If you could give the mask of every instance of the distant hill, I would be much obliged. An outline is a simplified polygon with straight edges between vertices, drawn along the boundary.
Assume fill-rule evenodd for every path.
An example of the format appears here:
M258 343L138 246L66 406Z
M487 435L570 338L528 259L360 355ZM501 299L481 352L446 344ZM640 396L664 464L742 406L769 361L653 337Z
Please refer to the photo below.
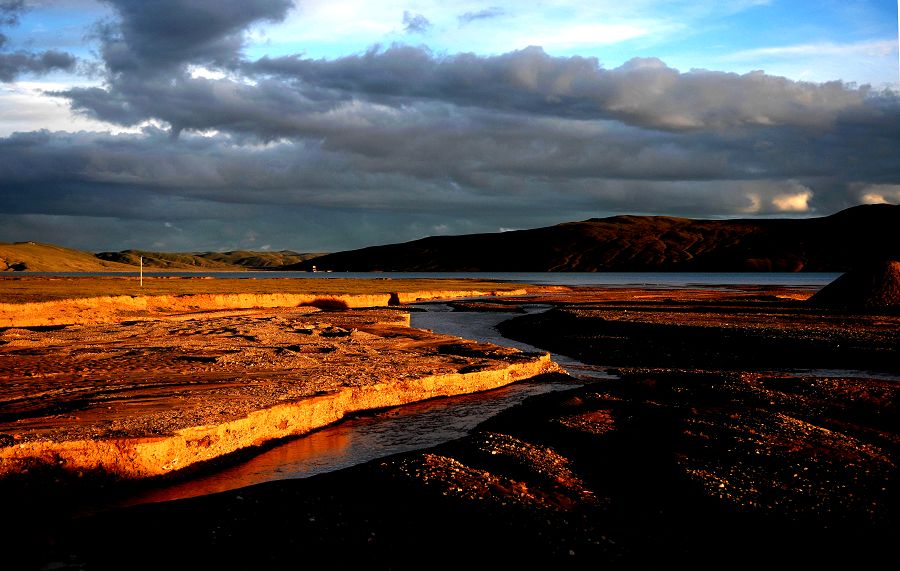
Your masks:
M99 259L90 253L49 244L30 242L18 242L16 243L0 243L0 271L72 272L130 271L135 268L117 262Z
M283 268L287 270L310 270L314 264L318 270L349 271L696 271L844 271L866 261L900 259L900 205L866 205L851 208L827 217L799 219L698 220L655 216L620 216L561 224L551 227L499 233L430 237L406 243L378 246L330 254Z
M315 253L299 253L290 251L266 252L241 251L194 253L167 253L130 250L119 252L104 252L96 254L49 244L30 242L0 243L0 271L73 272L134 271L138 269L142 256L144 268L149 270L198 271L240 271L258 269L277 269L281 266L300 263L320 255Z
M291 251L264 252L246 251L191 253L170 253L133 250L126 250L119 252L102 252L95 255L100 259L135 266L139 266L141 256L145 268L170 270L240 271L254 269L272 269L282 266L299 263L322 255L315 253L299 253Z
M298 263L321 256L324 253L301 253L286 250L275 252L242 251L222 252L212 252L201 255L209 260L236 266L256 269L265 268L272 269Z

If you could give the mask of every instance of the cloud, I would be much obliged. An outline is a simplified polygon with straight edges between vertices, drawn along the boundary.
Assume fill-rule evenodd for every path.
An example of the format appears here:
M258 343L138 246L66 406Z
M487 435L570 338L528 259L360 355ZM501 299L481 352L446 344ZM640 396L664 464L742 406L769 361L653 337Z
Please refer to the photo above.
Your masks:
M865 204L900 204L900 184L858 184L853 186L861 202Z
M403 21L404 29L407 33L422 34L427 32L431 27L431 23L424 15L420 14L412 13L408 11L404 11L403 16Z
M809 202L813 195L810 190L804 189L802 191L778 195L772 199L772 205L780 212L805 212L809 210Z
M533 227L616 212L702 216L828 213L859 202L867 193L887 196L893 182L877 182L900 172L897 131L880 123L841 123L826 132L769 127L721 131L657 131L613 121L507 113L472 107L451 107L436 101L417 101L402 108L345 99L342 104L293 120L299 134L264 143L254 136L233 131L201 136L185 131L179 139L153 127L136 134L48 133L17 134L0 140L0 211L20 222L0 231L0 239L15 239L14 230L36 216L87 217L96 225L120 228L118 221L139 220L146 240L168 221L186 232L177 240L198 241L192 248L250 247L248 230L275 247L331 250L414 238L445 227L447 233ZM313 216L342 221L332 225L308 224ZM94 239L125 240L120 230ZM366 227L353 227L364 218Z
M806 214L815 212L818 206L821 211L828 212L831 207L821 207L827 200L815 205L816 193L810 186L830 193L832 198L842 193L845 200L850 189L845 185L840 190L830 187L826 179L811 178L804 183L797 180L778 178L766 178L757 180L736 181L731 185L732 197L737 210L744 214L766 216L788 214Z
M832 57L846 57L851 54L881 57L885 56L896 55L898 47L898 40L870 40L860 42L843 44L828 42L757 48L739 51L724 57L723 60L739 61L748 60L757 60L761 58L793 58L799 56Z
M462 13L458 18L460 25L468 24L476 21L492 19L500 17L506 14L506 11L502 8L497 6L493 6L478 11Z
M28 73L38 75L44 74L56 70L72 70L75 66L76 60L70 54L53 50L49 50L38 54L34 54L20 51L15 53L0 53L0 82L14 82L20 75ZM2 41L0 41L0 47L2 47Z
M236 129L265 115L265 110L255 110L249 104L254 95L245 83L214 79L217 71L232 69L240 63L247 28L257 22L282 20L293 5L290 0L162 0L150 3L139 0L104 0L115 9L119 18L100 27L101 53L105 67L106 81L103 87L76 88L56 93L69 99L73 110L95 119L125 126L139 125L149 120L166 121L176 135L183 129L210 129L221 123L231 123ZM295 99L289 95L278 102L289 106ZM196 72L200 69L206 70L205 78ZM256 91L265 92L265 84Z
M228 67L236 64L245 40L244 35L249 25L259 21L281 21L293 4L290 0L158 0L151 2L140 0L102 0L114 8L119 17L117 22L105 24L99 31L102 42L101 54L110 73L148 73L163 70L171 72L173 68L188 63L209 64Z
M507 112L592 120L614 120L638 127L671 131L724 129L751 126L787 126L803 128L824 128L850 113L871 113L868 88L856 89L838 82L820 84L799 82L758 72L739 74L701 70L681 72L654 58L635 58L614 69L605 69L593 57L552 57L537 46L489 57L465 53L438 57L425 48L397 45L331 60L309 59L296 55L245 62L240 61L244 30L255 21L282 18L289 7L285 0L255 0L251 2L189 2L170 0L165 13L185 12L182 18L154 18L161 8L134 0L109 0L120 10L121 22L105 31L103 51L108 73L106 86L63 91L75 110L101 120L128 126L151 120L167 122L175 135L186 129L201 131L213 129L255 135L264 139L312 135L317 129L309 117L337 110L349 100L401 109L422 101ZM405 22L417 30L426 19L405 11ZM191 33L197 23L208 18L212 23L199 34ZM205 77L190 73L191 69L209 69ZM214 75L226 68L233 74Z
M246 64L233 75L196 76L178 75L165 81L123 80L106 87L66 91L75 106L108 121L132 125L156 119L182 135L183 141L156 130L115 144L99 139L68 139L65 152L43 145L47 165L73 157L79 169L66 174L75 186L96 184L215 204L244 203L292 208L308 205L317 208L448 217L495 209L509 216L485 228L527 227L528 210L538 209L547 223L590 212L636 211L696 215L806 213L829 212L858 202L858 192L849 186L900 171L897 153L900 107L895 96L841 85L800 83L759 73L742 75L703 71L679 72L654 59L635 60L609 71L590 58L555 58L536 48L486 58L467 54L438 58L424 49L398 46L336 60L312 60L296 57L265 59ZM11 173L41 157L32 147L25 162L9 149ZM219 132L213 137L189 136L193 133ZM30 171L43 174L43 164Z
M11 83L24 74L41 75L56 70L71 70L75 67L76 59L70 54L54 50L49 50L39 53L34 53L22 50L11 53L4 53L0 51L0 83ZM24 0L5 0L0 3L0 26L13 26L18 25L20 15L27 9ZM8 41L8 37L0 32L0 50L4 49Z
M797 82L756 72L743 75L701 70L679 72L655 58L636 58L613 70L603 69L595 58L549 56L541 48L533 47L497 56L477 56L469 53L437 58L421 47L397 46L332 60L309 60L296 56L264 58L248 67L249 71L299 82L305 85L331 89L350 97L362 97L400 106L412 99L438 100L457 105L585 119L612 119L647 128L674 130L731 128L749 125L825 126L836 120L841 113L864 106L869 90L851 88L838 82L819 84Z

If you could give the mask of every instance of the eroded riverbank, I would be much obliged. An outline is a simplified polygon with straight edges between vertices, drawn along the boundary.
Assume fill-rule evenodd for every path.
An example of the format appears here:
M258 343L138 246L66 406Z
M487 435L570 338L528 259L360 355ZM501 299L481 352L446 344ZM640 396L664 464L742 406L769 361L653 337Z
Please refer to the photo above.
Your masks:
M50 327L115 323L124 321L194 319L197 312L230 311L251 308L278 308L311 307L327 309L343 309L399 306L425 300L494 296L520 296L531 292L560 290L560 288L538 287L527 288L505 284L459 280L449 284L435 284L436 280L407 280L391 281L329 280L324 285L318 281L276 280L210 280L195 278L154 278L157 283L148 285L147 289L136 287L132 280L109 278L100 279L86 278L20 278L16 280L0 277L0 328L17 327ZM128 296L105 293L124 291L134 292ZM349 293L336 290L342 285L350 289ZM73 297L58 297L67 293L66 285Z
M487 390L556 370L548 355L528 354L409 328L407 313L387 310L322 312L312 307L285 309L250 309L228 312L180 314L176 318L45 329L8 328L0 332L0 369L7 380L0 389L0 477L50 470L82 475L96 472L128 479L162 475L271 440L308 432L358 411L382 408L437 397Z

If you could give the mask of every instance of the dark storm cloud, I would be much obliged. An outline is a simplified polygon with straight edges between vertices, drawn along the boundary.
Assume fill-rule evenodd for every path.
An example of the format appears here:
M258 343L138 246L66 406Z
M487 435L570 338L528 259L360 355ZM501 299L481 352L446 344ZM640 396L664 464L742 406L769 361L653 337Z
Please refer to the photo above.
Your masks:
M347 158L322 150L314 142L272 144L251 149L227 136L170 138L166 132L150 129L142 134L130 135L46 133L19 134L0 140L0 170L9 174L0 181L0 210L6 215L0 228L0 240L37 236L27 228L49 240L58 235L63 243L97 249L155 244L172 249L257 247L267 243L301 249L330 250L357 244L412 239L443 228L459 231L494 230L503 218L498 202L463 189L442 197L446 184L423 182L403 173L370 172L360 168ZM470 225L462 221L474 200L490 205L497 214ZM426 201L420 200L422 190L436 196ZM447 212L457 219L447 225ZM265 242L248 238L265 236ZM167 224L182 230L176 234Z
M111 74L105 89L75 89L67 93L76 109L99 118L128 125L156 118L170 123L176 133L182 129L228 129L247 132L256 128L260 137L288 136L311 105L318 111L353 99L400 107L423 100L509 112L595 120L610 119L641 127L665 130L727 129L745 126L787 125L808 128L825 128L850 112L860 117L872 112L868 88L855 89L838 82L822 84L804 83L756 72L742 75L700 70L680 72L653 58L636 58L615 69L604 69L595 58L550 56L537 46L496 56L481 57L470 53L437 58L425 48L397 46L332 60L315 60L294 56L267 58L241 66L243 71L265 80L255 87L237 79L214 82L190 77L182 69L162 76L140 73ZM225 19L218 36L228 47L207 62L202 56L208 46L222 47L218 41L189 43L168 51L162 61L209 63L238 56L230 42L241 35L233 27L260 17L260 10L242 19ZM123 53L143 53L149 50L130 47L135 33L122 33ZM118 69L122 62L105 50L109 70ZM144 21L133 17L122 25L136 27L132 20L149 27Z
M25 52L5 53L0 53L0 82L13 82L21 75L27 73L40 75L56 70L70 70L74 68L76 61L74 57L67 53L52 50L37 54L33 54ZM0 47L2 47L2 38L0 38Z
M68 53L52 50L36 53L20 50L10 53L3 53L9 38L0 32L0 82L7 83L15 81L20 75L28 73L38 75L44 74L56 70L72 70L76 62L75 58ZM0 26L16 26L19 22L19 17L26 9L24 0L7 0L0 3Z
M118 217L190 218L197 213L181 206L167 208L164 197L213 205L239 204L350 209L463 217L474 208L519 218L529 211L553 212L642 211L704 215L778 212L787 210L774 202L775 198L810 193L809 207L829 212L859 201L860 184L895 183L900 161L894 150L900 142L896 130L853 127L834 137L778 127L740 132L683 133L650 131L615 122L533 117L523 122L521 115L474 109L457 110L432 102L418 104L398 113L394 108L350 102L324 113L310 113L294 126L308 135L263 145L257 139L231 135L170 137L168 132L150 128L138 135L56 134L45 133L19 134L0 141L0 169L7 175L0 185L0 209L6 212L71 214L92 212ZM152 207L140 207L140 197L157 197ZM128 201L116 200L107 193L126 192Z
M257 21L280 21L292 5L291 0L244 0L240 1L210 0L103 0L114 8L119 16L119 21L105 24L100 31L103 44L102 54L110 73L124 73L168 71L185 63L196 63L229 66L237 62L244 42L244 34L248 26Z
M260 145L226 135L171 138L167 132L151 129L136 135L29 133L0 139L0 209L6 216L0 239L18 239L26 222L51 232L54 225L66 227L80 217L109 231L91 237L98 249L160 242L174 248L253 247L247 236L266 236L255 247L275 241L275 248L337 249L410 239L426 234L496 230L500 227L531 227L618 211L708 216L783 212L782 201L806 197L812 209L827 213L858 202L866 189L866 178L857 176L872 168L900 172L900 159L881 152L870 159L858 152L861 140L846 141L842 149L814 139L776 139L773 132L759 141L715 135L685 137L678 133L657 133L618 124L548 118L522 122L520 117L477 113L460 117L440 116L423 109L415 120L386 129L373 118L333 117L337 124L327 136ZM810 146L803 154L790 152L800 143ZM860 160L854 172L844 175L843 168ZM165 223L183 230L175 234Z
M279 112L270 110L272 104L300 109L304 104L296 93L278 88L284 94L267 91L272 82L262 82L252 88L240 82L208 80L190 77L188 64L229 69L240 61L246 29L255 22L282 20L292 5L291 0L163 0L156 2L137 0L104 0L115 8L119 19L100 26L101 50L106 72L106 85L102 88L76 88L61 94L70 99L73 109L102 120L123 125L134 125L149 119L159 119L170 124L175 135L183 129L229 128L236 131L250 131L249 123L261 137L281 136L285 126L274 125L266 118Z
M461 26L475 21L491 19L505 15L505 12L502 8L494 6L475 12L467 12L457 17Z
M271 74L382 101L418 99L432 99L460 105L586 119L613 119L639 126L658 129L685 130L780 124L821 127L834 121L839 114L864 105L869 90L849 88L839 82L822 84L802 83L757 72L743 75L700 70L682 73L653 58L636 58L613 70L603 69L595 58L550 56L537 46L501 55L482 57L470 53L437 58L421 47L396 46L330 61L305 59L298 56L262 59L251 67L252 71Z
M267 58L243 65L240 70L262 80L255 86L238 78L213 81L190 77L183 67L162 76L143 73L116 73L126 60L230 66L238 56L243 27L261 18L281 18L286 7L271 0L258 0L257 4L214 2L224 15L198 39L187 32L191 27L169 29L150 16L144 2L119 2L122 15L120 41L107 40L104 52L110 74L105 88L75 89L67 93L75 109L104 120L130 125L152 118L168 122L176 134L184 129L219 129L256 134L262 137L304 135L305 115L340 106L349 99L403 108L420 101L434 101L449 105L537 115L594 120L615 120L639 127L677 131L784 125L806 128L827 128L850 112L859 118L872 113L868 88L855 89L838 82L822 84L802 83L757 72L742 75L701 70L680 72L653 58L636 58L615 69L604 69L595 58L550 56L537 46L486 58L469 53L437 58L425 48L398 46L332 60L315 60L294 56ZM194 20L204 13L200 3L193 8ZM406 21L413 22L416 16L406 12ZM119 52L140 57L119 57ZM157 44L168 47L151 49Z
M279 81L264 81L251 85L228 79L206 79L182 74L164 81L152 81L142 77L122 77L105 88L77 88L58 94L69 98L73 108L103 120L123 125L133 125L149 119L159 119L169 124L175 134L185 129L198 130L219 129L231 132L251 134L267 140L309 132L311 124L316 123L315 113L321 113L333 109L340 101L340 97L326 98L315 90L292 88Z
M181 77L166 83L120 82L117 91L97 89L71 91L69 95L81 108L88 108L104 119L129 124L148 118L163 119L176 130L216 130L268 140L286 138L313 142L315 147L345 162L331 174L325 164L316 167L319 176L365 188L358 180L346 181L348 173L358 173L359 180L380 177L388 190L373 188L366 192L366 204L404 204L418 197L439 203L443 191L429 193L428 181L470 188L470 196L499 196L516 187L543 188L540 181L554 181L547 193L558 196L568 181L585 181L603 188L606 180L672 181L677 180L759 180L781 178L867 180L896 166L897 101L888 96L878 97L838 86L814 86L773 78L774 84L803 92L795 97L848 102L842 110L837 103L807 109L821 115L800 121L801 130L786 116L784 126L771 119L735 123L732 128L647 130L647 121L612 121L607 110L572 103L567 113L558 113L559 103L545 101L546 89L528 90L517 100L512 85L530 72L521 65L523 51L498 58L458 57L445 65L422 50L397 48L332 62L285 59L258 62L274 76L252 85L236 81ZM558 64L562 71L531 74L535 85L575 75L587 60L576 58L554 60L540 51L538 61ZM330 200L348 204L361 198L361 193L336 193ZM714 213L721 203L712 196L701 211ZM599 202L614 207L613 192ZM689 99L708 99L712 96L694 92ZM791 102L760 103L777 109ZM412 79L414 69L423 71L420 82ZM372 74L359 63L372 62ZM797 116L804 115L800 104L794 105ZM861 148L869 150L864 157L857 157ZM771 79L752 75L750 81ZM468 81L480 74L482 82Z
M431 23L424 15L420 14L412 13L408 11L404 11L403 16L403 20L404 30L408 33L416 33L420 34L425 33L431 28Z

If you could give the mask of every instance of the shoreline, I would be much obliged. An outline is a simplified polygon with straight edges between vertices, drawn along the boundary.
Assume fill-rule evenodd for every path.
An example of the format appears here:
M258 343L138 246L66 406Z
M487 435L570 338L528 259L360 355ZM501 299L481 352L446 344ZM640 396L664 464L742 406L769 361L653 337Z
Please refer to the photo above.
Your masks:
M430 279L382 280L336 279L310 280L273 279L269 280L171 278L145 278L145 288L138 287L133 279L104 277L98 278L6 278L0 275L0 328L112 323L140 319L175 319L192 313L259 308L315 307L323 309L345 309L401 306L419 301L476 297L499 297L565 291L569 288L459 279L446 280Z

